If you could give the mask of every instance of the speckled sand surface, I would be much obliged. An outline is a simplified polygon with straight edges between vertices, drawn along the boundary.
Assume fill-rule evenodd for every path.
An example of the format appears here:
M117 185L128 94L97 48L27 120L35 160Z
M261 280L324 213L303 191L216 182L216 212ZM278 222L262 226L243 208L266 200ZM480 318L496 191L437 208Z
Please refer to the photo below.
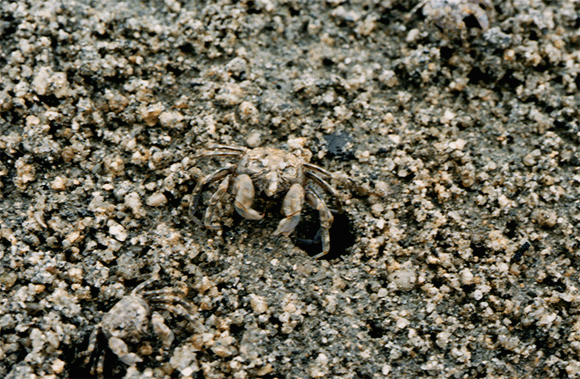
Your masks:
M580 61L580 3L575 0L517 0L471 3L466 0L254 1L0 1L0 377L12 379L97 378L90 373L102 356L105 378L580 378ZM189 217L190 194L198 179L225 164L229 159L192 159L208 143L283 149L335 173L333 183L346 207L331 231L331 253L323 260L312 259L321 249L301 240L312 239L318 228L318 214L309 208L291 238L271 236L280 219L279 202L260 198L256 205L268 214L263 221L244 220L234 212L230 195L220 209L222 232L203 230ZM84 354L92 332L117 302L150 277L157 266L160 279L146 289L179 288L197 323L162 309L156 309L176 336L169 347L151 330L127 346L142 362L130 368L110 350L102 333L86 365ZM201 217L216 186L209 185L197 213Z

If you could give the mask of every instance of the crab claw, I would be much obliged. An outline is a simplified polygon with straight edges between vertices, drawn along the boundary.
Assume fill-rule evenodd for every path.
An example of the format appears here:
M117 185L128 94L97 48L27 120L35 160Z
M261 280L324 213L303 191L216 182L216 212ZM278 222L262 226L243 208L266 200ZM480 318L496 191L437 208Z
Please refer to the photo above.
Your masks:
M282 212L286 217L281 220L274 234L275 235L281 234L287 236L293 231L299 222L300 216L304 201L304 188L298 183L292 185L284 199L282 207Z
M138 363L142 362L142 360L137 354L129 352L126 343L122 340L116 337L111 337L108 342L109 342L109 346L111 350L115 353L122 362L130 366L134 366Z
M250 177L244 174L239 176L235 179L234 188L236 195L234 203L234 207L239 214L246 219L255 220L260 220L265 216L252 208L255 193L253 184Z
M300 220L300 214L297 214L297 215L281 220L276 230L273 234L275 236L282 234L282 235L287 236L293 231L299 222Z

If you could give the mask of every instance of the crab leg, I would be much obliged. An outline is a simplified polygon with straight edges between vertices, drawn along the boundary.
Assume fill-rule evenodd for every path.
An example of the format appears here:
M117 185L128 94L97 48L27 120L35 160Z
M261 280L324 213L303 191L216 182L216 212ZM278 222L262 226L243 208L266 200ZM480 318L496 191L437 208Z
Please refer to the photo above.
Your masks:
M212 144L207 146L207 149L213 150L217 150L219 149L224 150L228 150L244 153L248 150L246 149L248 148L231 146L216 144Z
M301 212L304 202L304 188L299 184L296 183L291 186L284 199L282 207L282 212L286 217L282 219L273 235L277 235L282 234L287 236L294 230L300 219Z
M103 375L102 375L104 368L104 361L105 355L101 355L98 359L98 361L96 365L96 372L97 376L99 379L103 378ZM91 375L94 375L95 373L94 366L91 370Z
M131 293L132 295L136 295L140 292L146 287L159 279L159 275L160 267L158 264L153 267L153 271L151 277L147 280L141 283L136 287L135 287Z
M187 292L182 289L178 288L161 288L163 289L153 290L141 292L141 296L147 298L157 297L161 297L167 295L178 295L183 296L187 295Z
M97 338L100 330L99 326L92 331L90 336L89 339L89 343L86 351L81 354L84 355L88 355L85 359L85 366L89 363L91 356L95 349L97 341Z
M219 156L234 156L236 157L241 155L244 154L240 152L228 151L204 151L198 155L194 156L194 160L195 159L202 157Z
M227 176L235 169L236 165L228 165L228 166L221 168L213 173L206 176L199 180L192 192L192 195L194 199L192 204L190 207L190 212L191 216L195 222L201 225L201 222L194 216L201 193L203 186L210 183L221 179Z
M330 193L336 200L337 209L338 213L343 213L342 204L340 201L338 191L327 182L314 173L312 172L306 171L306 176L311 179L323 189Z
M320 230L320 234L322 242L322 252L314 257L316 259L320 258L328 253L330 248L330 239L329 230L331 226L334 219L332 214L324 201L317 193L310 188L307 188L306 193L306 202L315 209L319 211L320 223L321 228Z
M235 199L234 206L237 212L244 218L252 220L261 220L264 216L264 215L251 208L254 199L255 193L254 187L251 179L247 174L243 174L236 177L234 184Z
M213 225L212 222L213 216L218 204L222 199L227 192L229 185L229 181L230 177L226 175L226 177L220 184L217 191L213 194L209 202L209 206L206 210L203 222L204 226L209 229L217 230L221 228L220 224Z
M333 174L319 166L307 163L304 163L303 166L305 168L308 170L315 171L319 173L327 176L332 178L333 176Z
M238 157L242 155L247 152L247 149L242 147L237 147L222 145L209 145L206 150L203 150L195 155L193 159L198 159L203 157L218 156L231 156Z
M156 308L165 310L169 312L183 317L190 322L197 331L204 331L205 329L204 325L202 324L200 320L189 312L182 306L178 304L177 305L167 304L156 304Z
M190 312L192 311L191 309L191 305L182 298L178 296L164 295L160 296L159 296L148 298L148 301L157 305L160 304L179 304L181 305Z

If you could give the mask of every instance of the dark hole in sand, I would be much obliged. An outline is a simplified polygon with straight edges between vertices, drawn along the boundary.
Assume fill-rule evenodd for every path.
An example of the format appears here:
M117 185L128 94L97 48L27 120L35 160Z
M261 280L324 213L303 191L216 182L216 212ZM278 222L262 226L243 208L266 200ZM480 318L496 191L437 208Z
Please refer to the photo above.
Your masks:
M311 209L304 209L302 215L301 221L293 234L294 236L293 240L298 247L305 251L308 255L313 256L319 254L322 250L322 244L317 235L320 228L319 218L317 212ZM330 230L330 252L322 259L333 259L346 254L348 249L354 245L355 239L349 218L346 214L333 213L334 221Z

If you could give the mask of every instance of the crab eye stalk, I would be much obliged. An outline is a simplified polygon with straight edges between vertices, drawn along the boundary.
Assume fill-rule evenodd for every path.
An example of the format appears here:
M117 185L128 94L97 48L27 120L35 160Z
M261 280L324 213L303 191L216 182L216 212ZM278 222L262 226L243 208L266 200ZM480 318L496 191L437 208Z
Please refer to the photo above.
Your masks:
M296 169L293 167L287 167L282 170L282 173L287 176L294 176L296 173Z

